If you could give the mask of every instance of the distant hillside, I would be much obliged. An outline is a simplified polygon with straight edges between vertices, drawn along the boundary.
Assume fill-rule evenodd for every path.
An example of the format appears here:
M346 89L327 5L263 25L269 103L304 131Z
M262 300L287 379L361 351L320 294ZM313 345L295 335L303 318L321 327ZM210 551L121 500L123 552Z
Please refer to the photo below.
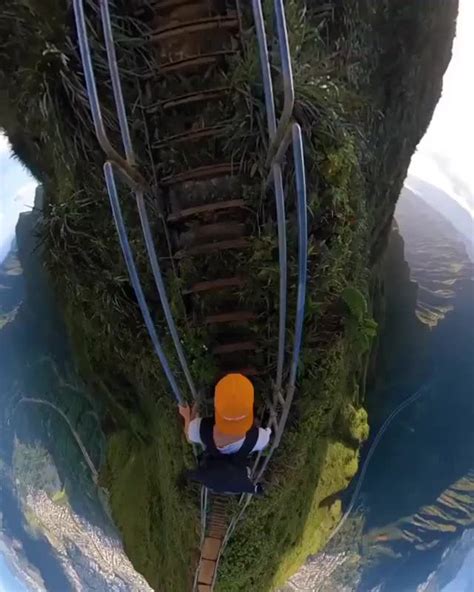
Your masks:
M465 244L465 238L458 229L458 225L451 222L451 217L447 218L434 207L428 204L437 189L425 183L427 190L419 195L405 187L402 191L401 198L397 207L396 216L401 232L404 237L412 276L419 286L417 312L418 317L428 325L435 326L453 307L456 295L464 282L473 278L473 264L468 255ZM470 215L463 210L464 214L463 223L467 233ZM450 213L461 206L449 206ZM445 201L455 202L445 195Z
M431 574L427 580L417 588L417 592L437 592L441 590L444 592L459 592L464 589L464 591L468 592L474 588L474 573L472 567L474 564L474 529L469 529L451 546L443 556L441 563L437 570Z
M102 459L103 439L97 405L93 405L87 388L79 379L72 366L67 338L42 261L42 250L38 248L36 227L39 218L42 192L38 190L35 211L22 215L17 226L18 256L13 250L0 267L0 427L0 555L16 578L25 584L30 592L73 592L83 590L148 591L149 587L141 576L135 572L124 551L116 530L104 510L100 493L73 432L78 435L94 465L99 467ZM58 412L51 405L62 411L69 422Z
M471 336L474 325L474 283L472 279L472 266L459 233L453 225L414 193L404 190L397 209L397 222L393 226L381 270L379 290L383 298L376 315L383 329L373 370L373 386L368 395L368 408L371 419L371 437L361 455L364 459L383 422L398 406L423 385L427 387L422 397L403 411L385 432L371 460L356 507L361 508L364 527L357 528L357 519L349 521L325 552L310 559L287 584L287 591L317 592L414 592L438 567L445 550L453 545L474 522L473 489L474 410L471 389L474 379L474 341Z
M23 289L23 278L21 265L18 259L16 245L13 244L10 252L0 265L0 327L2 323L2 318L11 313L16 306L21 296Z
M403 192L410 192L415 193L425 202L452 224L461 236L470 257L474 260L474 221L469 212L465 209L451 196L441 189L413 175L408 175ZM403 201L401 201L398 208L403 207Z
M367 532L364 538L364 557L366 562L359 590L364 591L375 589L381 592L412 592L437 568L446 549L474 524L474 460L471 453L474 448L474 409L472 402L474 343L472 336L474 324L474 288L472 264L467 255L462 238L455 227L417 195L404 189L396 213L412 278L418 285L416 316L429 330L420 342L420 332L413 323L412 348L406 322L400 324L406 347L392 349L392 361L384 380L389 389L379 386L370 396L368 408L385 409L384 417L421 384L429 385L427 392L420 400L406 409L384 436L372 461L363 490ZM398 361L403 360L407 367L423 364L425 373L407 382ZM403 341L391 341L386 344L403 345Z

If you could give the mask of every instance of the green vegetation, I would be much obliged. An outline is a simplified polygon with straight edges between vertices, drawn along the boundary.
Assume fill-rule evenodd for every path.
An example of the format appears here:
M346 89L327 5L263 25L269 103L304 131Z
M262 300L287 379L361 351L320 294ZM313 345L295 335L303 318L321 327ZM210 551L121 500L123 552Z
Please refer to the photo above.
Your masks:
M52 498L51 498L54 503L58 505L67 505L68 501L68 497L65 489L62 489L53 494Z
M342 341L334 345L314 376L303 381L302 390L307 396L298 398L296 405L298 420L285 436L283 446L272 467L267 499L257 501L251 505L226 554L219 583L219 589L231 592L235 590L269 589L273 586L282 584L299 566L307 556L323 546L324 542L342 515L340 504L334 495L344 489L357 470L357 452L353 445L347 445L337 440L338 433L334 426L340 426L341 418L337 416L337 411L349 397L345 370L351 357L342 351ZM351 430L350 426L344 425L344 431Z
M41 445L29 445L16 440L13 455L13 472L22 493L24 499L30 490L43 490L51 496L51 497L58 492L60 483L56 469L48 452Z
M377 334L377 324L368 314L367 301L361 292L351 285L343 290L341 296L348 309L345 320L345 325L349 340L358 351L363 354L370 350L372 340Z
M192 496L180 483L184 457L189 457L188 445L180 438L178 432L168 428L169 424L177 428L178 422L173 408L165 409L161 406L152 413L153 421L152 430L156 435L147 443L140 442L127 430L118 431L109 439L107 461L103 476L103 484L109 487L111 504L116 522L122 534L127 554L134 559L136 568L144 575L154 590L189 590L191 574L187 566L191 558L195 556L199 538L199 516L195 491Z
M366 413L361 409L369 350L377 326L371 318L369 292L373 264L383 249L393 210L412 153L426 127L438 96L452 38L454 3L401 6L395 2L328 3L306 8L302 0L286 2L293 56L296 91L295 116L304 129L310 212L309 291L298 390L283 442L268 472L267 497L251 504L224 557L218 588L223 591L266 590L285 581L309 554L321 548L342 513L335 495L345 488L357 469L358 446L368 433ZM92 132L68 3L1 1L0 34L5 41L0 60L0 123L7 132L17 155L45 185L46 204L41 235L47 264L59 298L81 372L100 401L107 440L107 458L101 480L109 488L111 509L133 564L157 590L188 592L196 557L199 528L197 490L178 486L183 469L192 462L192 452L183 438L173 402L142 323L126 273L104 191L100 164L103 158ZM195 276L205 280L206 270L217 265L237 270L245 266L253 281L241 294L242 302L262 312L253 329L261 338L267 376L256 382L261 404L270 393L276 353L278 267L271 195L261 195L261 183L265 176L265 118L254 35L245 35L243 56L230 58L229 66L233 113L226 150L237 163L243 160L248 184L228 189L243 195L256 220L250 260L226 251L183 266L175 277L157 203L150 201L150 216L172 295L172 303L196 379L204 391L210 386L214 368L206 347L213 337L188 319L178 290ZM128 18L127 3L116 3L122 19L115 26L128 105L140 103L137 54L149 65L150 49L136 22ZM130 236L155 320L165 334L132 200L122 200ZM289 323L294 319L296 283L296 245L294 195L290 188L288 202L290 270ZM152 185L153 167L147 152L142 114L138 108L131 115L134 140L139 148L140 170ZM104 68L99 68L99 92L105 103L105 117L113 138L117 139L117 125L111 110L111 92ZM97 14L89 10L95 64L103 67L105 60ZM167 163L183 157L175 150L154 171L165 175ZM195 153L189 167L206 163L214 154ZM179 131L180 122L168 120L169 132ZM159 111L154 126L163 122ZM164 344L173 359L167 337Z

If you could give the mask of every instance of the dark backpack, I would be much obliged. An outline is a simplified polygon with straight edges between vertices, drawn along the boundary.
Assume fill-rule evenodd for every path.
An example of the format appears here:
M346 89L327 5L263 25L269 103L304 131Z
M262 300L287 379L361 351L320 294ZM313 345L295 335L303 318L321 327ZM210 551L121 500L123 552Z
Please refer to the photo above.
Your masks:
M254 427L249 430L241 447L235 454L222 454L216 446L213 438L214 418L202 418L200 428L200 437L205 449L199 460L198 469L188 472L188 478L205 486L213 492L218 493L238 494L243 493L259 493L259 487L253 484L249 477L249 470L247 459L257 442L259 434L258 428Z

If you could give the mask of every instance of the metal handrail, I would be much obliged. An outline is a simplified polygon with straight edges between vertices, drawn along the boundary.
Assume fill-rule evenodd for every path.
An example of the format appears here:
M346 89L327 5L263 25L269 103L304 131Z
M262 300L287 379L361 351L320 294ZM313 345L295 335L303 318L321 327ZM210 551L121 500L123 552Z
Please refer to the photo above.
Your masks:
M83 0L73 0L73 6L74 10L78 41L88 97L96 136L101 147L107 156L108 159L121 166L121 173L127 180L131 186L136 186L145 185L145 181L137 171L133 169L130 165L113 147L108 137L103 120L92 63L90 49L88 41L84 9Z
M84 10L83 0L73 0L74 10L80 50L87 90L92 116L97 138L103 150L134 191L138 209L144 238L156 288L158 292L166 320L180 364L193 398L197 400L197 393L181 343L173 317L154 244L146 209L143 190L146 185L141 176L133 167L136 161L131 140L116 55L109 9L107 0L100 0L100 11L109 69L113 92L126 159L121 156L112 146L105 129L94 73L88 40ZM120 208L119 202L115 205ZM181 393L179 398L183 400ZM154 337L150 334L153 342Z
M278 235L280 276L279 281L279 320L277 366L274 389L276 393L280 393L282 386L285 349L285 342L287 307L287 245L285 211L285 203L282 172L279 164L275 163L271 168L274 185ZM263 84L270 146L276 135L277 129L274 97L264 18L261 0L252 0L252 6L259 49L260 63Z
M293 113L295 99L295 95L293 77L291 59L283 0L275 0L274 8L280 57L282 69L282 73L284 96L284 105L273 142L269 149L268 158L267 162L270 161L274 150L278 147L285 133Z
M160 342L146 301L126 231L118 196L113 169L114 162L107 161L103 168L112 211L125 261L132 284L141 312L156 353L159 359L167 379L172 389L175 398L179 405L185 404L183 398Z
M257 482L268 464L272 451L277 448L280 442L294 396L297 372L300 356L303 331L307 283L308 243L307 198L303 143L301 126L295 122L291 127L291 143L293 147L293 157L295 170L298 236L298 273L297 304L296 309L293 347L288 384L286 390L285 401L279 423L279 429L275 436L270 454L266 456L263 466L255 478Z
M167 324L183 371L193 399L197 399L197 393L181 343L174 320L155 247L146 209L143 191L136 191L135 196L144 238L156 288L159 294ZM118 66L108 4L108 0L100 0L102 22L107 56L115 103L118 115L121 132L122 140L127 159L133 165L136 161L131 139Z
M136 164L136 160L131 139L124 99L119 73L109 9L108 0L100 0L100 10L107 57L113 92L124 150L126 155L126 159L132 166Z

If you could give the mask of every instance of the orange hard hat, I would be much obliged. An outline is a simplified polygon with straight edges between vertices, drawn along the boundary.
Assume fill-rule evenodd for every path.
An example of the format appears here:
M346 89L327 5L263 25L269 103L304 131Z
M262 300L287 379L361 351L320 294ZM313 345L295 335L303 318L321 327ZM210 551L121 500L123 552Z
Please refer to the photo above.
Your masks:
M225 376L218 382L215 388L215 397L214 401L215 411L215 421L217 429L224 434L231 435L240 435L244 436L248 430L253 426L254 388L250 380L241 374L232 373Z

